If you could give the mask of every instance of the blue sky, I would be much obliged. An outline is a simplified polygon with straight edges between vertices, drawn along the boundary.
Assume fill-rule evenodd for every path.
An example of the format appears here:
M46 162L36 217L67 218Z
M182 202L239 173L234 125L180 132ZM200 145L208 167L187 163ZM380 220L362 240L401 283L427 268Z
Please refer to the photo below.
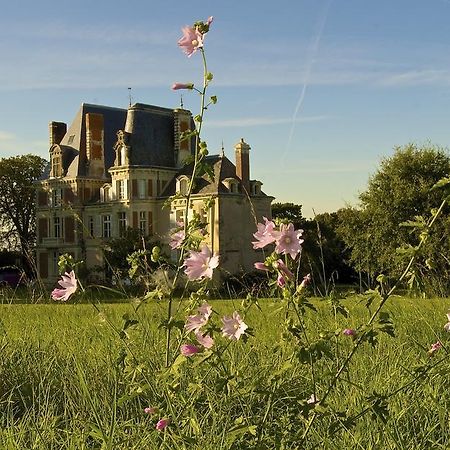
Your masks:
M215 78L209 93L218 97L218 104L209 109L204 133L211 153L219 152L223 140L226 155L234 161L233 145L243 137L251 146L251 177L262 180L264 190L278 200L302 204L304 215L334 210L354 203L382 158L392 155L394 147L412 142L449 145L450 67L450 0L295 0L271 2L251 1L166 2L155 0L101 1L22 1L3 4L0 19L0 156L30 153L48 157L48 122L52 120L70 122L83 102L122 107L128 106L128 87L132 87L132 101L171 107L179 106L179 93L169 89L173 81L200 82L201 62L199 54L187 59L176 45L183 26L213 15L215 19L205 46L209 67ZM194 93L185 93L183 104L197 114L198 100Z

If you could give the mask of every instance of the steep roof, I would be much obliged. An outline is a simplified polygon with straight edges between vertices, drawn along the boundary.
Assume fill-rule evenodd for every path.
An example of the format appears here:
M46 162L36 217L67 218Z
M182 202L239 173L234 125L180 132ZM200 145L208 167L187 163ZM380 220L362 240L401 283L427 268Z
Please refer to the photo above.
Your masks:
M130 146L130 165L137 166L148 166L171 167L175 167L174 154L174 110L172 109L138 103L129 108L126 121L125 130L129 135L128 145Z

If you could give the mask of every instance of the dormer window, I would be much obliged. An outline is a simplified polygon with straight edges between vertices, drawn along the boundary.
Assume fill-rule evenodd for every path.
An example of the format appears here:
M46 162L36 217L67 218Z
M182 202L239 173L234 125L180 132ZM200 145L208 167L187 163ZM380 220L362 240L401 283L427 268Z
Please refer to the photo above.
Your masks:
M51 153L51 171L50 176L53 177L61 177L63 176L62 165L62 153L60 148L56 147Z
M177 178L176 185L176 192L182 195L187 195L189 186L189 178L186 176L181 176Z
M238 182L239 181L233 178L227 178L223 180L223 182L227 188L230 193L239 193Z
M111 201L111 185L107 184L104 184L100 189L100 201L103 202L107 202Z
M262 183L258 181L253 181L250 186L251 190L251 194L254 195L260 195L261 193L261 187Z

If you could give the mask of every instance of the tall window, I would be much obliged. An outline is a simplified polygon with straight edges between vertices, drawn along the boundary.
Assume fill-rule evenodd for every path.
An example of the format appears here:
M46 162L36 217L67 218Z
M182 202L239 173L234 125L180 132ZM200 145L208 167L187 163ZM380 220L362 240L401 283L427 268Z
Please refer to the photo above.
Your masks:
M62 202L62 189L60 188L56 188L52 190L52 205L55 206L61 206Z
M93 238L95 237L95 227L94 216L89 216L88 219L88 229L90 237Z
M61 151L56 151L52 154L51 159L51 175L54 177L58 177L62 176Z
M103 216L102 217L102 237L107 238L111 237L111 216L109 215L105 215Z
M118 199L126 199L126 180L118 180L117 183L117 187Z
M119 236L122 237L125 235L127 224L126 216L126 212L119 212L118 215L118 220Z
M147 215L145 211L140 211L139 214L139 226L140 232L144 235L146 234L147 226Z
M54 217L53 221L54 229L54 236L55 238L59 238L62 236L61 223L61 218L59 217Z
M59 252L57 251L53 251L52 254L52 272L54 275L58 275L59 273L59 269L58 265L59 259Z
M139 180L138 181L138 198L140 199L144 199L145 197L146 180L141 179Z

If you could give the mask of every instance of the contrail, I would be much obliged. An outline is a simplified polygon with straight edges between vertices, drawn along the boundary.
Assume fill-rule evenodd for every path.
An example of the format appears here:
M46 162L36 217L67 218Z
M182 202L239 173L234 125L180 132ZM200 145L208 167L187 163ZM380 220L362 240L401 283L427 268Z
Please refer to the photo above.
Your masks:
M291 144L296 124L296 119L304 100L312 69L319 47L320 42L327 19L332 0L328 0L318 23L317 32L308 52L307 62L304 81L301 92L292 117L292 123L288 139L285 150L282 156L282 166L284 161Z

